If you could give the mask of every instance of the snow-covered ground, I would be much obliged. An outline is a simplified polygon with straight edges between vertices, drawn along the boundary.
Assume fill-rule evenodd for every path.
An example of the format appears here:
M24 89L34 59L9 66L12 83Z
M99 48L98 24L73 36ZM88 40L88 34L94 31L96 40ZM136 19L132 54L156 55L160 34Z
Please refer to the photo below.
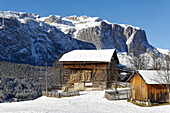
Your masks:
M159 106L155 107L140 107L133 104L125 100L109 101L107 99L103 98L104 94L104 91L83 91L85 92L80 92L81 95L80 96L70 97L60 98L62 99L47 97L43 96L35 100L29 101L9 103L1 103L0 106L0 112L3 113L49 113L169 113L170 111L170 105Z

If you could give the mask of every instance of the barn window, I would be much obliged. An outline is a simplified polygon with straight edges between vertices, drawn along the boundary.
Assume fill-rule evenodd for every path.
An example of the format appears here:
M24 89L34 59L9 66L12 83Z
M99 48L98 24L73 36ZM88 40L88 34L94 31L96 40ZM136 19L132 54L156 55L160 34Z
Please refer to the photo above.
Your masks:
M142 85L142 92L144 92L144 85Z
M135 90L135 84L133 84L133 90Z

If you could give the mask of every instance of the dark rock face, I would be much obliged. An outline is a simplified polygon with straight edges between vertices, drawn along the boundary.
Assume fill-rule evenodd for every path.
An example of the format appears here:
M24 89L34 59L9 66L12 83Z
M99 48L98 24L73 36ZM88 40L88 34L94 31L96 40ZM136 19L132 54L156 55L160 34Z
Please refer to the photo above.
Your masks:
M159 55L159 52L152 46L148 43L146 36L145 31L141 29L139 29L129 26L125 28L117 24L108 24L105 22L101 22L101 25L94 27L90 27L85 29L79 30L79 31L76 38L87 42L91 42L95 45L97 49L109 49L113 48L117 49L118 52L125 52L137 54L133 52L135 51L134 50L140 46L142 47L142 51L141 53L149 52L153 54Z
M85 29L81 30L78 32L78 36L77 38L81 40L84 40L88 42L92 42L92 43L97 46L95 47L98 49L108 49L115 48L119 51L127 51L126 40L125 36L123 35L123 31L124 29L120 26L115 24L111 25L108 24L104 22L102 22L100 26L92 27Z
M4 21L5 29L0 28L0 59L3 60L18 63L26 63L34 65L43 65L46 61L50 64L51 64L57 59L58 55L62 54L62 53L70 51L76 49L96 49L96 48L93 44L80 41L76 39L70 37L59 30L55 27L51 27L51 26L43 22L39 22L29 18L25 18L23 22L19 21L16 17L4 18L0 17L0 25L2 25L2 19L4 19ZM25 17L27 15L21 15Z

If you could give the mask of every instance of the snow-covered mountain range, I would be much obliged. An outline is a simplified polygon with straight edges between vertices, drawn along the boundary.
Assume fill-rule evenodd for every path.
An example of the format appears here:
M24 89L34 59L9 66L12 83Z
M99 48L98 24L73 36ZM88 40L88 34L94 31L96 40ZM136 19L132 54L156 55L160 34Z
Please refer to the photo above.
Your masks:
M13 12L9 11L5 12L6 11L1 11L0 14L0 59L3 60L19 63L26 63L36 65L44 65L47 60L48 64L52 64L58 57L62 53L76 49L96 49L96 48L93 44L81 41L70 37L59 30L55 27L51 26L50 25L40 21L37 21L38 15L25 13Z
M154 47L149 44L144 30L140 28L129 25L111 23L106 20L101 19L100 17L78 16L73 16L63 17L56 15L51 15L47 17L40 17L39 15L20 12L4 11L0 11L0 59L9 61L13 62L26 63L38 65L44 64L46 61L51 63L55 61L59 55L65 52L75 49L110 49L114 48L119 52L119 56L122 56L132 54L137 55L136 49L140 46L141 53L146 53L150 55L155 55L159 56L160 52Z
M114 48L119 52L124 52L133 53L135 48L140 45L142 46L142 53L148 52L149 53L156 54L160 54L159 53L156 48L152 47L148 42L144 30L138 27L134 27L130 25L118 24L111 23L106 20L103 20L99 17L79 16L70 16L62 18L59 16L51 15L48 17L44 17L36 19L44 22L59 29L66 34L71 37L87 42L91 42L95 45L97 49L107 49Z

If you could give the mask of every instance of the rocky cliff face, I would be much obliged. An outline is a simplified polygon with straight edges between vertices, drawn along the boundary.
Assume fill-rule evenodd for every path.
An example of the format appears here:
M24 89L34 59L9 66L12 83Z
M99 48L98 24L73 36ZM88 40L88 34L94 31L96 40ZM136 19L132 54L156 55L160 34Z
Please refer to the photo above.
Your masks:
M6 11L1 11L0 14L0 59L13 62L34 64L35 65L42 65L47 61L52 64L53 61L57 59L58 55L71 50L76 49L109 49L113 48L117 50L117 52L126 52L130 54L138 55L138 51L135 51L140 48L140 53L148 53L151 55L157 55L161 54L152 46L148 43L146 35L144 30L140 28L129 25L119 24L114 24L102 19L98 17L80 16L81 17L76 16L72 16L61 18L61 16L55 15L51 15L48 17L42 17L41 19L39 15L26 13Z
M117 49L118 52L125 52L132 53L136 55L136 48L142 48L140 53L144 53L146 52L150 54L154 54L159 55L159 53L156 48L155 48L148 43L146 35L144 30L138 27L134 27L130 25L117 24L109 23L109 22L98 17L94 17L82 16L79 17L75 16L71 16L63 18L58 19L58 15L56 18L56 20L51 21L51 23L50 25L57 27L57 28L62 30L65 34L67 34L71 37L87 42L91 42L95 45L97 49L108 49L113 48ZM52 17L50 16L46 18L46 20L49 19L49 21ZM58 20L60 20L60 22L55 22Z
M50 64L51 64L57 59L58 55L62 54L62 53L76 49L94 49L96 48L93 44L84 42L81 41L70 37L59 30L55 27L49 25L41 21L39 21L35 20L40 16L38 16L34 14L23 13L11 12L6 12L2 11L1 13L0 11L0 59L2 60L19 63L26 63L36 65L43 65L46 61Z

